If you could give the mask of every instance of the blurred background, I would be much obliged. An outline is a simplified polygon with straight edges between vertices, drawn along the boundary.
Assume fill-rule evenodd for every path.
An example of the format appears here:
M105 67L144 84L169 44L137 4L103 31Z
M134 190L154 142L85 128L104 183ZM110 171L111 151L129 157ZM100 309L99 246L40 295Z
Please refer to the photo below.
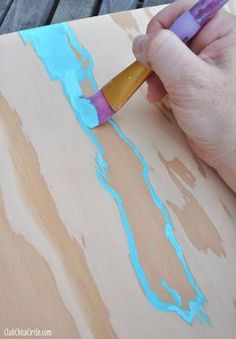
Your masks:
M12 32L53 23L55 23L93 16L117 12L132 9L165 4L175 1L173 0L0 0L0 34Z

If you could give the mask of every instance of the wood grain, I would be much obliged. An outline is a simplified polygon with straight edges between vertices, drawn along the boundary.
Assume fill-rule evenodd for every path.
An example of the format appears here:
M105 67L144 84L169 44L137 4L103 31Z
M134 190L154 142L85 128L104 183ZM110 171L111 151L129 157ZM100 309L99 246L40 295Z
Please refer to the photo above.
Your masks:
M175 236L180 245L193 277L207 300L204 310L211 320L211 326L195 320L191 326L175 313L162 311L153 307L144 293L131 264L129 247L119 211L115 201L101 186L96 176L96 151L79 124L59 82L51 79L40 59L30 44L24 45L19 35L15 33L0 37L0 155L2 160L0 167L0 262L2 269L2 278L0 282L0 331L7 327L51 329L54 338L134 338L209 339L234 338L236 327L235 319L236 281L236 198L217 174L192 154L170 111L161 105L157 106L149 104L146 99L146 87L142 87L114 119L129 139L137 146L149 165L149 178L154 189L168 210L174 225ZM93 131L104 149L104 158L109 166L108 179L110 184L121 196L134 236L139 257L153 291L165 301L173 302L170 293L159 283L162 278L181 295L184 307L188 309L188 300L196 295L188 280L172 246L165 236L165 225L162 213L155 205L143 179L141 162L130 147L117 133L111 125L105 125ZM132 61L131 42L134 36L144 31L150 17L161 8L154 7L69 23L77 39L93 56L95 79L100 87L115 74ZM68 39L71 50L85 69L92 65L74 47ZM92 88L87 78L81 84L84 94L92 94Z
M205 253L209 249L213 251L216 255L221 256L221 255L225 256L225 252L222 243L222 239L209 218L204 211L204 209L200 206L198 202L187 188L183 185L179 179L180 178L188 185L193 188L194 186L195 177L192 174L179 159L168 161L159 153L160 160L166 168L169 174L173 181L182 193L184 197L186 203L184 208L180 209L175 205L168 201L167 203L173 210L179 219L185 230L185 231L193 245L199 250L203 250ZM193 215L198 216L197 219L193 219Z
M1 330L4 328L50 328L54 336L59 337L81 338L79 331L76 326L73 319L67 310L59 294L52 274L48 266L44 260L30 244L26 242L22 236L11 232L11 227L6 215L5 209L2 198L0 196L0 207L1 211L0 218L1 231L0 258L2 273L4 276L1 286L0 298L1 302ZM22 290L17 296L17 305L15 299L17 290ZM29 270L29 267L37 267L37 270ZM26 311L30 309L30 314ZM27 262L24 258L28 258Z
M23 135L19 118L16 112L12 111L3 97L0 95L0 103L1 105L0 112L5 112L0 117L5 129L10 137L9 151L17 180L17 184L23 199L30 210L33 217L42 230L44 230L47 234L62 261L65 262L65 268L71 276L71 282L77 292L80 303L84 305L84 309L90 319L90 323L93 333L99 338L115 338L114 334L109 324L108 315L105 307L100 297L99 293L87 266L85 257L79 244L72 240L65 231L65 228L59 216L54 202L48 190L46 183L41 175L37 157L32 147ZM85 293L86 289L90 293ZM90 294L94 297L91 299Z

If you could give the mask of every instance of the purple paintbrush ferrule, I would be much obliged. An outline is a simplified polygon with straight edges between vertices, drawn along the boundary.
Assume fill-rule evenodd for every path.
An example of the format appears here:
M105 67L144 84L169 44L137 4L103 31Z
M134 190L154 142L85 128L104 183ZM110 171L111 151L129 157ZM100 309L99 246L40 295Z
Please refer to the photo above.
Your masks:
M186 12L184 12L179 18L178 17L169 29L173 32L184 42L186 42L192 38L199 31L201 27L189 11Z
M216 14L216 12L229 0L199 0L189 11L185 12L178 18L176 20L169 29L177 35L182 41L186 42L193 38L201 28L210 18Z
M108 103L101 90L101 91L98 92L94 94L90 97L90 100L96 108L98 115L99 124L102 124L110 119L114 114L115 113Z

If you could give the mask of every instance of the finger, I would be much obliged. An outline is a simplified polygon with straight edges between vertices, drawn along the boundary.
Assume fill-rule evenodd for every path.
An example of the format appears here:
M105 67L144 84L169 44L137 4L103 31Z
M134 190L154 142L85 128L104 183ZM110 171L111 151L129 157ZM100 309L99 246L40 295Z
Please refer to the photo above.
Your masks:
M150 68L150 66L148 63L148 59L147 61L145 55L144 51L146 51L147 47L149 44L149 37L146 35L139 35L134 39L132 47L132 50L137 60L142 63L145 67Z
M159 77L167 90L177 84L190 81L193 73L202 74L206 72L206 63L196 55L172 32L168 30L162 29L158 31L154 37L142 36L137 37L134 42L133 49L135 56L139 62L152 69Z
M236 48L235 50L236 42L236 30L233 31L227 34L227 36L220 37L211 43L199 53L199 57L204 60L209 64L217 65L219 67L230 70L235 69L236 57Z
M163 28L168 29L177 17L178 17L185 11L191 7L196 1L197 0L179 0L170 5L166 7L154 16L149 23L147 27L147 34L150 35L155 35L159 29Z
M193 51L194 53L198 54L202 51L208 46L212 43L220 38L229 34L234 30L235 30L236 24L236 18L232 15L223 10L222 10L216 14L203 28L197 35L189 44L189 46Z
M152 74L147 81L148 85L148 93L147 97L149 101L153 103L159 101L166 95L166 91L162 83L158 77L154 74Z

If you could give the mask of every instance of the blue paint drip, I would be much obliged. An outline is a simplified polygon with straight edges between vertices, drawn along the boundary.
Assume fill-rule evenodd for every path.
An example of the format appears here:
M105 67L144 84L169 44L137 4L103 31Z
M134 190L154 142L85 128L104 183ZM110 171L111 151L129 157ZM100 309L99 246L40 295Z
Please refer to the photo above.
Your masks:
M118 125L112 120L109 122L120 138L124 140L138 158L143 168L143 179L148 188L153 200L155 204L161 211L165 220L165 235L174 248L176 254L182 265L188 280L196 294L195 298L188 302L189 309L183 309L180 295L163 280L160 280L161 285L165 288L172 297L174 303L168 303L163 300L156 294L152 290L146 274L139 260L134 237L121 197L109 184L109 176L108 178L109 167L104 158L104 151L102 146L92 130L89 128L97 124L97 113L93 105L83 96L80 84L83 80L88 79L92 85L94 92L98 90L93 74L93 68L94 64L91 55L78 42L74 34L66 23L49 26L22 31L21 30L20 34L24 42L30 41L33 47L43 63L49 75L52 80L59 80L66 96L76 115L76 117L81 127L95 146L97 151L97 155L96 159L97 165L96 169L97 177L102 186L110 193L117 203L126 235L129 248L130 259L136 275L143 290L149 301L155 309L175 312L181 316L186 322L191 323L196 318L201 317L206 323L210 322L203 309L206 300L198 286L197 286L185 260L182 250L175 237L172 222L164 205L156 193L149 179L149 167L146 161L137 148L124 134ZM83 59L82 62L78 60L72 50L70 44L79 52ZM82 63L89 58L89 67L85 70Z

